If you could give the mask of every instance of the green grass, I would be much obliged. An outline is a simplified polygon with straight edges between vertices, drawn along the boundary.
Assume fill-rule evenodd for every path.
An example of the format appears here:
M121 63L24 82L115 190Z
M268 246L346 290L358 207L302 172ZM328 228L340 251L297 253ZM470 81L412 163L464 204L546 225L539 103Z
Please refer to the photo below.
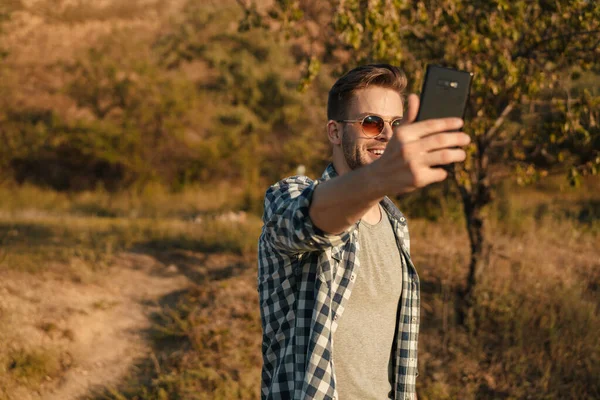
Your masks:
M94 271L106 268L111 263L112 257L120 251L140 249L151 251L163 251L169 249L180 249L207 252L218 252L238 254L246 254L255 251L257 238L260 232L260 222L257 217L248 216L245 222L230 222L206 217L201 223L176 219L120 218L77 217L71 216L44 216L40 217L0 217L0 238L2 245L0 268L36 273L51 270L73 268Z
M78 193L67 193L44 189L31 185L15 186L17 185L0 186L0 214L7 216L42 216L50 214L56 216L76 216L138 218L172 218L193 219L199 215L212 214L238 208L243 200L243 189L232 184L223 183L195 187L191 186L179 192L174 193L160 184L149 184L138 190L132 189L116 193L110 193L100 188L94 191L86 191Z

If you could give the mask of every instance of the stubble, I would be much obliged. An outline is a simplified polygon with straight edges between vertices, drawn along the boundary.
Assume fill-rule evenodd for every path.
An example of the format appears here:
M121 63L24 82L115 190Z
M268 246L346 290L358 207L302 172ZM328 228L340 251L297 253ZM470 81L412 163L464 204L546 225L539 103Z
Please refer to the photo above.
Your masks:
M350 132L347 131L346 127L344 125L341 145L345 160L350 169L354 170L368 164L367 155L362 151L358 142L358 138Z

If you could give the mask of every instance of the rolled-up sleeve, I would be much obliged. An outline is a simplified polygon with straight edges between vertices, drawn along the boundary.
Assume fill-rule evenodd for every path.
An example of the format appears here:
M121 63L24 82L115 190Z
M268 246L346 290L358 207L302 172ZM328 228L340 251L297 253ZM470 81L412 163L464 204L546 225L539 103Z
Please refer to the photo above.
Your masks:
M320 250L342 244L349 240L350 234L356 225L353 225L343 232L338 234L330 234L323 231L314 225L309 215L309 211L314 190L323 180L312 180L305 176L294 176L283 180L271 186L267 191L265 196L263 220L263 239L268 241L274 248L287 253L299 253Z

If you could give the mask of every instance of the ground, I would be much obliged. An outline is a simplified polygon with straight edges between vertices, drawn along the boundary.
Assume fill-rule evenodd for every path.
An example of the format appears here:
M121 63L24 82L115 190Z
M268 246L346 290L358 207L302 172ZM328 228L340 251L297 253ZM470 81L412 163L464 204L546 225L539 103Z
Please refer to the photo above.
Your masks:
M20 400L38 399L51 400L64 400L80 398L95 387L109 387L117 384L130 371L137 361L153 356L150 335L153 315L160 310L162 300L172 294L187 290L192 282L173 264L166 264L148 255L126 252L115 258L114 265L101 273L97 273L86 283L63 279L59 276L48 276L19 273L3 274L4 278L0 282L0 308L3 323L12 328L3 334L27 337L27 342L17 341L31 349L53 349L53 356L60 364L60 370L49 369L54 376L43 376L44 383L36 390L32 391L25 385L3 394L9 399ZM12 343L8 337L4 343Z

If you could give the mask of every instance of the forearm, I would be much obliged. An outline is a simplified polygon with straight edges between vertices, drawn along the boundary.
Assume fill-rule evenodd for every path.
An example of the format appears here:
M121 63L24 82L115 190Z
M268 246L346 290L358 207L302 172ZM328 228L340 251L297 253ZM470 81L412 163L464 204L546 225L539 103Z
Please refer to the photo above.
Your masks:
M263 220L264 224L260 242L267 246L271 246L279 251L291 254L320 250L338 245L346 241L351 232L351 227L343 232L331 234L315 226L310 215L310 208L316 188L326 182L322 181L313 181L309 178L304 176L296 176L287 178L273 185L266 191L265 198Z
M316 187L309 211L310 218L315 226L328 233L336 234L344 231L363 217L365 213L385 197L385 192L378 179L372 164L354 170L336 178L322 183Z

